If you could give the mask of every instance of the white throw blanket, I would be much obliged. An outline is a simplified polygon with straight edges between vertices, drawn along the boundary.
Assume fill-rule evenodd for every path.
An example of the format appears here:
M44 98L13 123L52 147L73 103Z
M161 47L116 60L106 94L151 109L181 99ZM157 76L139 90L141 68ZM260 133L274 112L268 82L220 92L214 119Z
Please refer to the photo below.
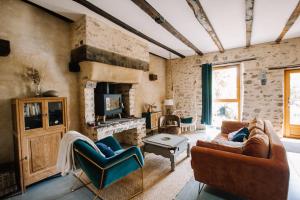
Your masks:
M68 131L63 137L60 143L59 151L58 155L57 164L57 168L61 173L62 177L68 174L71 170L75 170L76 168L74 158L73 147L73 143L77 140L79 139L85 141L89 144L100 154L105 157L101 151L100 151L92 140L76 131Z

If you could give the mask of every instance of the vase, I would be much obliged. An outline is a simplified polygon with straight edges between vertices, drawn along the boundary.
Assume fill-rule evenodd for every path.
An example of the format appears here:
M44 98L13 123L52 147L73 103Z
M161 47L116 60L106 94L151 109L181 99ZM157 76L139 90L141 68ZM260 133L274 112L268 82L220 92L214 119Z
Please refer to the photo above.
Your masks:
M39 84L33 83L32 86L32 93L33 93L35 97L40 97L42 93L41 90L41 85Z

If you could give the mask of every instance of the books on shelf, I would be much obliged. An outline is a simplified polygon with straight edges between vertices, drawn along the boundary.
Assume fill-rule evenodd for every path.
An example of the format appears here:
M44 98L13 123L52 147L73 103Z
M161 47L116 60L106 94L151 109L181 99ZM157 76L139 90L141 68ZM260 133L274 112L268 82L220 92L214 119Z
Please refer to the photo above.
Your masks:
M24 105L24 113L25 117L31 117L40 115L41 113L40 103L28 103Z

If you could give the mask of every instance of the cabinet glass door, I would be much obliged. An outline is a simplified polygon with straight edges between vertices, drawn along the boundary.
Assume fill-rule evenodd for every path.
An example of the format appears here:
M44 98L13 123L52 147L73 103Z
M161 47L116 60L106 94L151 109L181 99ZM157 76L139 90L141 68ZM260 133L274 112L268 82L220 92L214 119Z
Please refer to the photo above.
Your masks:
M31 103L25 103L24 106L24 116L25 130L37 129L38 128L43 128L43 122L42 107L42 103L40 102L35 102Z
M55 102L48 102L48 124L50 128L52 126L63 125L63 102L59 101Z

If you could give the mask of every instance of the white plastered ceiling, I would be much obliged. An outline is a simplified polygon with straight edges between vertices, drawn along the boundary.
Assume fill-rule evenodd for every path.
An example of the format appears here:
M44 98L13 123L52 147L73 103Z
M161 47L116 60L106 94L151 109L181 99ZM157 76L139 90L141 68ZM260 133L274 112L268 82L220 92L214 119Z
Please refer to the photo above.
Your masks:
M172 49L186 56L195 55L194 51L166 30L143 11L130 0L87 0L91 3L132 27L155 40ZM245 0L199 0L225 50L240 47L245 47L246 43L245 4ZM166 20L199 49L204 53L214 52L219 50L208 34L195 17L193 12L185 0L147 0L147 2L155 8ZM251 41L251 45L275 41L280 34L288 19L295 8L299 0L255 0L253 25ZM31 0L32 2L71 19L76 20L84 14L105 20L113 25L112 23L81 5L71 0ZM177 56L162 48L154 44L149 43L150 52L166 58L175 58ZM285 36L284 39L300 37L300 19L298 19Z

